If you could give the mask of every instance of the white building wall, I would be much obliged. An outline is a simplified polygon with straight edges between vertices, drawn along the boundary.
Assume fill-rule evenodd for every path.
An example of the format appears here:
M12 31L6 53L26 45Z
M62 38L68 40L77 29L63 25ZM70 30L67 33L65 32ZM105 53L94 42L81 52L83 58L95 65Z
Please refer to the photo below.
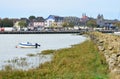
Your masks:
M43 26L44 26L44 22L34 22L33 25L34 27Z
M49 19L45 21L45 27L49 27L56 21L53 19Z
M19 22L21 21L17 21L14 25L14 26L18 32L20 29Z

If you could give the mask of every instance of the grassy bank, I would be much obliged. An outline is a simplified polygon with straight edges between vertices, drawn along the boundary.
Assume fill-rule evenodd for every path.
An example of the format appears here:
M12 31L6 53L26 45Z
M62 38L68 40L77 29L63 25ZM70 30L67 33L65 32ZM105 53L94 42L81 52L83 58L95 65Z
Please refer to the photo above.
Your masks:
M54 52L54 57L52 61L51 62L47 62L43 64L39 67L35 69L33 69L26 71L14 70L14 71L7 69L9 70L4 71L0 71L0 79L108 79L107 74L108 76L107 66L105 62L104 62L105 60L102 55L101 56L98 52L97 46L94 45L92 41L85 41L84 43L72 46L71 48L67 48L55 51Z

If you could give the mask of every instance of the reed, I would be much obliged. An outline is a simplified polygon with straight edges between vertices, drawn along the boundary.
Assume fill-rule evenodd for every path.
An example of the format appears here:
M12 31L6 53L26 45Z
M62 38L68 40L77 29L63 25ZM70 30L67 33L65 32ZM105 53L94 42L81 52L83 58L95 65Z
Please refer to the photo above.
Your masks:
M55 51L53 59L51 62L47 62L43 64L41 64L38 68L34 69L30 69L27 71L16 70L10 71L0 71L0 77L3 79L108 79L108 67L102 54L100 54L97 47L93 42L88 40L81 44L75 45L70 48L66 48Z

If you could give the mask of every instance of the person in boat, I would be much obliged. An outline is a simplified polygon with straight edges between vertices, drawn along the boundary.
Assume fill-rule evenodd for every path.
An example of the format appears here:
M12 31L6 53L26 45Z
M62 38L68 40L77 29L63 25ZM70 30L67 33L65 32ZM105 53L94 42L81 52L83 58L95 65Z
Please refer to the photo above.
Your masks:
M39 45L39 47L41 46L37 43L35 43L35 47L36 49Z

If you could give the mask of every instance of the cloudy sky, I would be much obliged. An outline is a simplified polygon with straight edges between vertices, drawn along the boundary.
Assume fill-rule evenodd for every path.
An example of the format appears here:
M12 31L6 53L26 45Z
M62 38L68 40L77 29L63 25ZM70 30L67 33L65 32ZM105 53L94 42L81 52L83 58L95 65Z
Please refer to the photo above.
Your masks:
M31 15L39 16L43 16L45 18L51 14L53 15L66 16L74 16L81 17L82 13L86 13L87 16L88 14L88 16L96 18L98 14L103 14L104 16L104 18L109 19L119 19L120 21L120 0L0 0L0 17L2 18L9 17L7 18L12 18L29 17Z

